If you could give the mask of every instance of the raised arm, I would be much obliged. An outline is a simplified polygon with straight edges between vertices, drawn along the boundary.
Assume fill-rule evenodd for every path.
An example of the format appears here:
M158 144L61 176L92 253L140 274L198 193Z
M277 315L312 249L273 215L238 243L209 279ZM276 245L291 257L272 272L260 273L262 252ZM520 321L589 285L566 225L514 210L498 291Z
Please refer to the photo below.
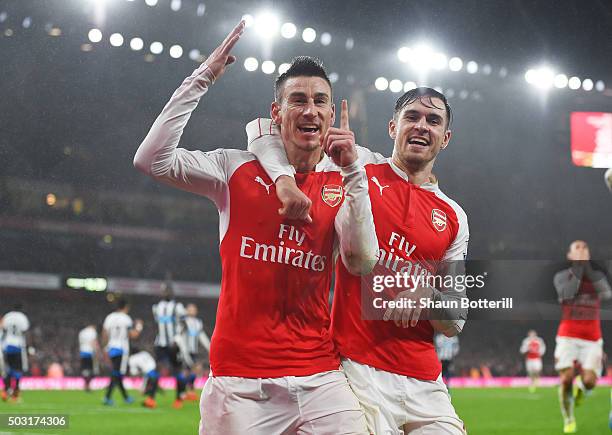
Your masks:
M207 91L209 86L224 73L226 66L234 62L236 58L229 53L244 31L244 22L241 21L207 59L191 76L187 77L174 93L156 120L134 156L134 167L157 180L175 187L208 197L219 206L227 188L226 171L226 155L219 151L206 153L199 151L189 151L178 146L183 131L192 113L201 98Z

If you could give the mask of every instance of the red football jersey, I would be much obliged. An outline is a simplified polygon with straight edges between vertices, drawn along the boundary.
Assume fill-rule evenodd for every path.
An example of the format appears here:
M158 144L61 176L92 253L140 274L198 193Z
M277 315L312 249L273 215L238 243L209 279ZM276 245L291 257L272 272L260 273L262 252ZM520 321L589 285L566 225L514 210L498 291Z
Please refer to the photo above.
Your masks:
M561 303L562 311L562 315L561 322L558 329L557 336L564 337L570 337L593 341L598 341L601 337L600 314L600 299L592 283L585 277L581 280L581 285L575 298L571 300L566 300Z
M458 205L443 194L436 185L427 183L420 187L407 181L405 174L390 162L365 165L370 185L370 197L380 252L378 267L386 268L388 272L404 272L417 275L424 264L442 260L463 260L467 252L468 232L466 215ZM342 356L386 371L424 380L436 380L442 370L433 341L434 331L429 321L421 319L416 327L402 328L389 321L363 319L361 307L361 278L350 274L342 264L338 261L332 317L332 334Z

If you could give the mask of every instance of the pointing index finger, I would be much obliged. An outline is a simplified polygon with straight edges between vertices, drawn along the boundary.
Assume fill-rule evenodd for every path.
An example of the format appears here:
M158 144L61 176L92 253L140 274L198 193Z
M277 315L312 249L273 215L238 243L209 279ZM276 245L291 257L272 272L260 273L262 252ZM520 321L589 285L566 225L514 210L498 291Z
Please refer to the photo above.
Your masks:
M341 109L340 128L343 130L350 130L349 123L348 104L346 99L343 99L341 103Z

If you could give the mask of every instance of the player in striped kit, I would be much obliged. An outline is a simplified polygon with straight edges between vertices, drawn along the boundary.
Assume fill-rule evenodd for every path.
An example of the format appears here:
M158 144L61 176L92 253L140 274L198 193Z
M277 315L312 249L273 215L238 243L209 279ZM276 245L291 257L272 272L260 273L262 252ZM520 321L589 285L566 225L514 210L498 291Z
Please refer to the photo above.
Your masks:
M23 373L28 371L27 344L27 340L26 333L30 327L30 323L26 315L22 311L24 307L20 304L16 304L12 311L7 312L0 320L3 332L2 349L5 365L4 369L5 375L4 380L4 391L2 391L2 399L5 401L9 399L16 401L20 401L20 390L19 385Z
M538 385L540 376L542 369L542 358L546 351L546 345L542 338L540 338L535 330L529 330L527 336L523 340L520 347L520 353L525 356L525 363L526 371L531 381L529 388L530 393L534 393Z
M459 338L455 336L448 337L443 334L438 333L435 337L435 345L438 356L442 365L442 377L450 392L450 380L452 376L452 364L453 360L458 354L460 349Z
M141 351L137 349L133 349L132 353L129 357L128 362L129 369L131 376L143 375L144 391L146 397L142 405L148 408L156 408L157 405L155 399L158 386L159 375L154 358L147 351Z
M126 300L120 298L117 302L117 309L106 317L103 323L102 341L106 343L106 348L107 354L111 361L112 366L111 379L107 389L103 403L110 406L115 405L111 397L115 387L119 388L125 402L128 403L133 403L133 399L127 393L123 385L123 378L127 371L129 351L130 346L129 340L138 338L143 329L143 321L138 319L134 322L128 314L130 307Z
M559 397L564 424L564 433L575 433L577 429L573 406L595 387L598 378L602 372L603 344L600 321L600 301L612 298L612 289L604 273L593 269L588 244L580 239L570 244L566 257L571 263L570 267L555 274L554 284L562 310L562 318L557 332L555 352L555 368L559 373L560 378ZM575 371L576 363L580 364L580 372ZM580 378L576 379L576 388L574 389L574 381L578 374Z
M98 360L100 353L100 349L97 337L97 333L95 325L92 324L87 326L80 331L78 335L79 349L79 353L81 361L81 374L85 382L85 391L90 391L90 382L94 375L98 374Z
M200 351L200 344L209 354L210 350L210 340L203 328L203 321L197 318L198 310L196 304L188 304L186 310L187 315L184 319L183 326L179 335L176 340L180 350L181 360L185 368L186 386L186 392L185 399L191 401L198 400L198 396L194 393L194 384L196 376L195 369Z
M428 319L420 319L419 308L389 309L384 313L383 321L364 319L362 309L362 285L360 278L348 273L342 263L337 263L332 322L332 333L342 356L345 372L365 411L370 433L451 434L465 434L463 423L456 414L441 376L441 367L433 342L434 330L449 336L459 334L468 313L458 302L465 297L465 291L440 291L432 287L420 287L397 294L413 300L457 301L458 309L436 309L429 313ZM418 88L404 94L397 100L393 116L389 124L389 133L394 142L393 157L388 159L363 147L358 147L369 181L369 192L379 245L379 261L375 269L377 274L394 274L398 272L413 275L438 272L453 275L462 274L469 236L466 214L459 205L446 196L430 178L434 162L439 152L447 146L450 139L451 110L443 94L429 88ZM278 127L266 119L258 119L247 126L249 149L256 154L274 181L285 191L291 189L292 168L288 164ZM298 203L296 207L282 200L284 207L294 219L306 217L308 208ZM338 171L337 167L326 157L316 167L322 171ZM287 197L297 198L301 195L299 191ZM438 270L432 270L432 264L440 264Z
M332 144L334 158L342 171L334 173L312 172L322 153L321 139L334 121L330 82L320 64L309 58L298 58L277 82L272 110L280 119L291 162L299 172L296 177L312 203L310 224L288 220L278 214L279 204L274 184L252 154L242 150L190 151L177 147L182 131L200 99L236 58L229 53L243 32L245 23L241 22L172 96L137 152L134 161L136 168L160 181L209 198L216 204L220 215L220 252L222 264L221 291L215 329L211 342L211 374L201 395L200 434L279 433L367 433L364 415L339 366L339 359L329 332L330 318L328 303L334 248L338 246L342 260L352 273L369 273L376 260L377 245L363 166L358 163L352 134L345 128Z
M181 369L181 364L179 360L179 349L175 340L180 328L186 314L184 306L181 302L177 302L174 298L171 284L167 282L163 284L162 293L162 300L152 306L153 317L156 323L158 332L155 339L155 356L158 365L169 365L172 374L176 380L176 396L173 407L178 409L182 407L186 383L185 377Z

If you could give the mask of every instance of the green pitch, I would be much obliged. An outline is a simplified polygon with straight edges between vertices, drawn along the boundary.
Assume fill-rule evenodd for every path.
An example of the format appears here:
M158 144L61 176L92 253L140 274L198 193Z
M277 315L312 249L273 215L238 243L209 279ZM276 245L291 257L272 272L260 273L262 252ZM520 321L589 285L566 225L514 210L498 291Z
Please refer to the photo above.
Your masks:
M0 413L19 413L69 414L70 426L68 430L51 429L14 431L16 433L79 434L127 435L150 434L197 435L199 415L197 402L185 402L183 409L176 410L171 407L174 396L172 390L158 396L158 409L151 410L140 407L140 395L134 391L130 392L138 401L130 405L123 404L117 391L115 397L116 405L112 407L102 406L102 391L87 393L79 391L24 391L22 403L16 404L0 402ZM455 389L452 393L452 400L459 414L465 422L470 435L521 434L546 435L562 434L562 425L557 399L557 389L543 387L533 394L522 388L512 389ZM608 387L596 388L593 395L585 400L576 410L579 434L589 435L612 434L608 427L608 420L610 393ZM7 428L0 428L0 435L11 433Z

